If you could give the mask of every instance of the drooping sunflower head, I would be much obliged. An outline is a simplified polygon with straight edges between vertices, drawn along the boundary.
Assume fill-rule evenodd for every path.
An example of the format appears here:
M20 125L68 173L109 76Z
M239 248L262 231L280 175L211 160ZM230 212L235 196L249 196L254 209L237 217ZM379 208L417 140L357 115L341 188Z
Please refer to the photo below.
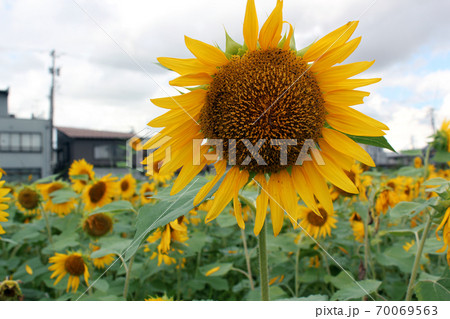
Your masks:
M53 273L50 278L58 277L55 281L55 285L68 274L69 276L67 287L66 291L68 292L71 287L73 292L77 291L80 281L80 277L83 276L87 285L89 285L88 281L89 275L88 267L83 257L80 253L76 252L69 252L66 254L55 253L55 256L50 257L49 262L54 265L49 266L49 270L54 272Z
M134 195L136 187L136 181L132 175L131 174L127 174L118 182L121 195L123 199L129 199Z
M100 213L87 216L82 223L82 227L85 232L89 235L93 237L101 237L111 232L113 228L114 223L112 217L107 213Z
M75 160L69 169L69 177L73 185L73 189L77 192L81 193L86 185L95 178L95 173L93 170L93 165L87 163L85 159Z
M23 300L23 294L20 287L19 282L17 281L7 279L2 282L0 282L0 301L19 301Z
M300 225L306 232L308 234L314 237L314 238L321 237L331 236L331 229L336 227L337 220L334 216L334 211L331 214L321 207L319 207L320 216L312 210L306 207L300 207L300 212L299 216L301 220Z
M207 222L214 220L233 199L238 224L242 228L246 227L237 193L252 179L262 191L257 206L254 233L258 234L265 220L266 208L270 205L274 235L279 234L285 214L295 216L298 194L306 205L319 215L318 204L331 215L333 207L326 185L327 180L347 193L358 193L358 188L345 172L350 170L355 160L374 167L373 159L354 141L361 137L381 138L388 127L351 107L361 103L370 93L354 89L378 82L380 78L368 79L353 79L352 77L368 69L374 62L362 62L333 66L342 63L359 45L360 38L349 40L358 23L353 20L302 50L297 51L293 37L293 27L283 20L283 0L277 0L275 8L260 29L253 0L248 0L243 27L244 45L238 44L227 35L226 51L186 36L184 42L195 58L185 59L162 57L157 59L162 65L181 75L168 83L174 86L188 88L188 92L178 96L152 99L156 106L168 109L167 113L151 121L150 126L163 127L160 133L149 140L143 148L156 149L152 154L151 163L164 160L169 147L175 155L160 168L162 174L181 170L171 190L171 195L180 192L206 165L216 163L216 177L201 189L194 201L194 205L199 204L223 176L223 181L214 195L214 201L206 217ZM288 24L289 32L282 36L284 22Z
M70 189L68 185L61 181L56 181L50 183L37 185L37 187L40 191L43 197L45 202L44 209L48 211L52 212L62 217L68 215L75 207L76 202L75 197L68 197L62 201L54 201L53 196L55 194L54 192L65 189L68 190Z
M40 215L40 210L39 206L42 201L42 199L38 191L33 187L25 186L17 193L17 197L16 204L17 208L25 214L28 215Z
M101 207L107 204L111 203L112 199L119 194L118 186L116 182L117 178L115 177L111 177L111 173L107 175L98 180L93 181L84 188L82 197L85 205L85 210L91 210L95 208Z

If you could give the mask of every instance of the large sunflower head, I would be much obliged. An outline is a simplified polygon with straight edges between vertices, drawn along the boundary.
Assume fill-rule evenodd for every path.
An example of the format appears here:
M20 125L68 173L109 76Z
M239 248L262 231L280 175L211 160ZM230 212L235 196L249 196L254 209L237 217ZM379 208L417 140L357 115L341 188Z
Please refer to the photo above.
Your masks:
M40 215L40 203L43 201L38 191L34 187L30 186L25 186L18 191L16 201L16 207L22 212L26 215Z
M63 254L57 253L49 259L49 263L53 264L48 269L53 272L50 278L58 277L55 281L55 285L68 274L69 278L67 285L67 293L71 287L72 288L72 292L76 292L78 288L80 281L80 277L83 276L87 285L89 285L88 281L89 277L88 267L83 257L80 253L76 252L68 252L67 254Z
M117 177L111 177L111 173L107 175L98 180L93 181L84 188L82 196L85 205L85 209L89 211L95 208L101 207L112 202L113 197L117 196L119 194L119 190L116 183Z
M65 189L69 189L69 186L65 183L61 181L57 181L49 183L36 185L41 193L43 197L45 202L44 209L47 211L53 212L61 217L68 215L75 207L76 202L75 198L69 198L64 202L54 202L52 196L53 192Z
M126 174L118 183L119 183L119 187L120 193L123 199L129 199L134 195L136 188L136 181L134 177L130 174Z
M82 227L85 232L89 235L96 238L101 237L111 232L113 228L114 224L113 219L110 214L106 213L96 213L98 214L93 214L85 218L82 223Z
M7 222L8 220L7 218L9 215L6 211L9 207L5 202L9 201L9 198L5 196L10 192L10 189L8 188L3 187L5 182L1 180L2 178L3 170L0 169L0 222ZM0 236L1 235L5 233L5 232L3 228L0 223Z
M160 173L164 174L181 169L170 193L175 194L185 187L208 164L215 163L216 177L201 189L194 201L194 205L199 204L223 176L223 181L214 195L214 202L206 217L206 222L215 219L230 201L234 201L236 219L241 228L245 227L238 193L252 178L261 190L258 199L254 231L257 235L263 226L269 204L275 236L281 229L285 213L293 219L297 205L297 193L311 210L320 216L319 204L331 215L333 208L326 180L348 193L358 193L358 189L344 171L350 171L354 159L373 167L373 159L352 139L356 136L380 137L388 127L350 107L361 103L369 93L355 88L378 82L380 78L366 79L349 79L370 67L374 62L360 62L336 66L344 61L358 46L360 38L349 40L358 23L352 21L330 33L303 50L296 50L293 38L293 27L283 20L283 0L277 0L275 8L260 29L253 0L248 0L243 27L244 44L240 45L227 36L226 51L186 36L184 42L195 58L185 59L162 57L157 59L163 66L181 75L168 83L174 86L188 88L188 92L178 96L153 99L155 105L168 109L167 113L151 121L148 125L164 128L146 144L144 148L157 149L152 155L152 162L163 161L170 147L173 157L161 167ZM288 24L289 32L282 36L283 23ZM309 149L314 157L314 162L308 154Z
M73 189L77 192L81 193L88 182L93 180L95 176L95 172L93 170L93 165L87 163L85 159L75 160L72 164L69 169L69 177L73 185Z
M300 225L307 233L315 238L322 237L331 236L331 229L336 227L337 220L334 216L334 212L329 213L321 207L319 207L320 216L311 209L307 207L302 206L300 209L299 216L301 220Z

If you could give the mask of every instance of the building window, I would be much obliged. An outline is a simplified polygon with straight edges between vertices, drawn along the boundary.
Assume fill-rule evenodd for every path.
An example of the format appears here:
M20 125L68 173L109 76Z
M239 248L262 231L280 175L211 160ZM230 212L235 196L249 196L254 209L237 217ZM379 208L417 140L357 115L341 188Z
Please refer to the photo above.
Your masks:
M7 132L0 132L0 152L42 152L42 137L41 133L37 133Z
M29 182L31 176L31 180L36 180L42 177L41 170L40 168L8 168L7 170L6 168L7 175L4 175L5 180L10 182L14 181L15 182Z
M111 150L110 145L98 145L94 146L94 159L98 160L107 159L111 159Z

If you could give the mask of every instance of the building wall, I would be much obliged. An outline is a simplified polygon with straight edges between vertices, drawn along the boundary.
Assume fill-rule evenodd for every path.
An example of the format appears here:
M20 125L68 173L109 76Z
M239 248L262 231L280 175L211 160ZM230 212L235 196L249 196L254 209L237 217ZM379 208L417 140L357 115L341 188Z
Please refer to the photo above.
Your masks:
M34 177L44 177L51 174L51 161L50 124L49 120L33 119L26 119L6 118L0 117L0 134L7 133L2 135L4 140L0 142L0 156L0 165L8 174L8 170L11 170L11 174L5 178L9 179L13 179L13 177L21 172L25 174L31 170L33 175L40 174ZM8 149L4 146L8 143L6 139L9 135L8 133L38 133L41 137L41 147L39 151L27 151L24 147L20 151L14 148Z

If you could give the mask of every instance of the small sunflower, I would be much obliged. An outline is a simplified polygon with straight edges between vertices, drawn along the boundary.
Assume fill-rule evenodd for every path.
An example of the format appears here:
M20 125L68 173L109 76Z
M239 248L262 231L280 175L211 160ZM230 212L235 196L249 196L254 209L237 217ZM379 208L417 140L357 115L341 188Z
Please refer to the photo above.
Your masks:
M418 156L414 158L414 167L417 168L421 168L423 166L423 162L421 157Z
M169 298L165 295L161 296L163 297L153 297L149 296L149 297L143 300L147 301L173 301L173 298Z
M1 180L2 178L3 170L0 169L0 222L7 222L8 220L7 218L9 215L5 210L9 208L9 207L5 202L9 200L9 198L5 196L10 192L10 189L8 188L3 187L3 186L5 182ZM1 235L6 233L0 223L0 236Z
M334 211L329 213L319 205L319 211L321 216L317 215L313 210L307 207L301 206L299 210L299 216L301 219L300 225L307 233L315 238L322 237L331 236L331 229L336 227L337 220L334 217Z
M350 218L350 222L353 233L354 236L357 241L362 243L364 239L365 232L364 228L364 224L362 220L360 215L358 213L354 212Z
M360 176L364 171L360 163L356 163L352 165L351 169L344 172L348 177L354 184L357 188L359 192L359 198L362 200L367 200L366 190L368 186L372 185L372 178L369 176ZM338 196L351 197L356 194L347 192L336 186L332 187L332 197L334 201Z
M93 170L93 165L87 163L85 159L75 160L69 169L69 178L73 184L73 188L76 192L81 193L88 182L93 180L95 176L95 172Z
M70 288L72 288L72 292L76 292L79 286L80 281L80 277L83 276L85 281L86 285L89 285L88 281L89 277L89 273L88 268L81 254L76 252L71 252L66 254L55 253L55 256L50 257L49 261L52 265L47 269L54 272L53 273L50 278L54 278L57 277L54 284L55 285L68 274L69 278L66 291L68 292Z
M42 200L40 195L37 190L33 187L29 186L24 186L17 194L16 203L16 207L22 212L26 215L40 215L40 204Z
M149 171L147 167L147 174L149 175L149 179L154 183L161 186L166 187L168 182L172 179L174 175L173 172L161 173L161 168L164 162L160 161L152 164L152 170Z
M126 200L132 198L135 192L136 186L136 181L134 177L130 174L127 174L118 182L119 184L120 193L122 198Z
M44 207L45 210L56 214L61 217L65 216L72 212L75 207L76 202L75 198L70 198L67 202L61 203L55 203L53 202L51 194L56 191L69 188L66 183L59 181L54 182L45 184L40 184L36 186L40 191L43 197L45 202Z
M114 223L112 217L107 213L97 213L86 217L82 223L82 227L85 232L89 235L95 238L101 237L111 232L113 228Z
M398 191L400 186L395 180L391 180L386 183L382 184L383 189L378 195L375 204L375 210L378 215L382 213L385 214L389 208L394 206L401 201L399 196L396 191Z
M115 259L115 255L113 254L109 254L102 257L96 258L91 258L95 267L99 269L103 269L107 266L111 264ZM92 252L94 252L100 249L100 247L92 244L90 244L90 249L91 247Z
M118 179L115 177L111 177L111 173L107 175L98 180L93 181L84 188L82 196L85 205L85 209L89 211L103 206L112 202L112 198L120 193L119 192L116 181Z
M437 251L438 253L445 252L446 249L447 251L447 262L450 268L450 249L447 248L450 246L450 207L448 208L447 208L446 212L440 224L436 230L436 236L438 240L442 240L441 239L438 235L439 229L440 231L443 227L443 238L444 244L442 248Z
M244 45L240 45L228 38L228 44L232 43L225 52L216 47L185 36L185 44L196 58L185 59L158 57L159 63L181 75L168 83L174 86L188 88L190 92L171 97L152 99L154 105L168 109L167 113L149 122L148 126L164 128L143 146L147 149L156 149L152 154L151 162L164 160L168 147L172 152L172 160L161 166L160 173L166 174L182 168L171 190L172 195L178 193L207 165L215 163L216 177L201 189L194 200L194 206L200 203L223 176L223 180L214 195L214 202L206 217L206 223L215 219L233 199L238 224L241 228L245 226L237 193L253 178L263 190L258 197L254 233L258 235L264 223L269 204L274 234L278 235L282 227L285 212L294 212L297 205L297 193L311 210L319 214L318 203L330 215L334 210L326 184L326 180L349 193L358 193L358 189L343 171L350 170L354 159L370 166L376 166L369 154L347 135L374 137L383 136L388 127L350 107L360 104L369 93L355 88L378 82L380 78L366 79L349 79L369 68L374 62L360 62L334 66L343 62L359 45L361 37L348 41L358 25L357 21L350 22L323 37L304 50L296 51L293 39L294 29L289 23L289 33L282 38L283 18L283 0L277 0L275 8L259 30L254 0L248 0L243 27ZM318 144L325 165L305 160L302 165L296 164L302 148L310 140ZM280 160L280 144L272 144L273 139L296 142L287 148L286 161ZM258 145L258 155L266 165L251 159L253 154L248 147ZM222 141L222 153L217 155L218 147L201 141L206 140ZM227 172L227 164L232 166Z
M163 227L156 230L153 234L148 237L146 241L149 243L156 243L159 239L159 243L157 247L157 252L153 252L152 259L158 256L158 265L159 267L164 260L165 265L169 265L176 262L176 260L168 255L172 251L175 249L171 247L171 243L174 242L183 243L188 240L186 220L184 216L183 216L170 223ZM145 249L146 252L150 251L148 245ZM181 253L183 251L177 250Z
M442 151L450 152L450 120L445 119L441 125L441 129L437 131L434 135L434 139L432 143L435 149Z
M157 194L157 190L154 183L153 183L146 182L142 184L140 190L140 195L141 203L142 205L154 202L153 195Z

